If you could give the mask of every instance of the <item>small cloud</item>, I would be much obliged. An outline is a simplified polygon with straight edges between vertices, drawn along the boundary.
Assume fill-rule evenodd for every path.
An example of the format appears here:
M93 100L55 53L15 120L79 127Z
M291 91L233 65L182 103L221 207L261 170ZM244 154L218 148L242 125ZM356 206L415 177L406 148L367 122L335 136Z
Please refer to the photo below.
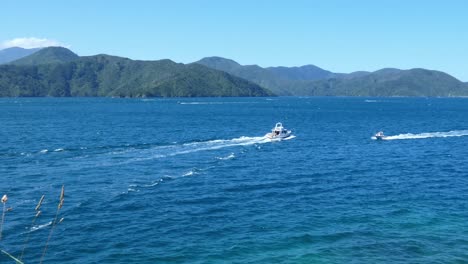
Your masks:
M53 46L58 46L65 47L69 48L70 46L51 39L41 38L29 37L31 38L17 38L4 41L0 44L0 48L20 47L28 49L33 48L39 48Z

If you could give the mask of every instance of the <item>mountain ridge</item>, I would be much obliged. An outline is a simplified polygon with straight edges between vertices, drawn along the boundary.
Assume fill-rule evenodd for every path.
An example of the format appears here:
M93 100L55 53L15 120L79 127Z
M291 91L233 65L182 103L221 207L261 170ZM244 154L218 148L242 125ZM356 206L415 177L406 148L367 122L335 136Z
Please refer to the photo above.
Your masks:
M42 48L37 48L27 49L19 47L11 47L4 49L0 50L0 64L3 64L11 62L30 55L40 50Z
M404 70L393 68L384 68L373 72L359 71L348 73L335 73L311 64L297 67L288 67L280 66L263 68L257 65L242 65L233 60L220 57L207 57L193 63L185 64L166 59L154 61L138 60L104 54L89 56L80 56L63 47L49 47L38 50L30 55L0 66L0 96L114 96L127 97L224 96L271 96L276 94L282 96L468 96L468 83L460 81L447 73L419 68Z
M419 68L395 71L388 72L384 71L378 71L359 77L349 79L343 78L335 78L316 81L305 83L300 87L295 88L309 96L374 96L378 97L405 96L428 97L455 97L468 95L468 86L455 78L443 72L427 70Z
M384 68L373 72L359 71L348 73L334 73L313 65L308 65L297 67L273 67L261 68L260 66L242 65L232 60L227 59L232 68L223 68L224 64L221 57L215 57L216 63L213 63L213 57L207 57L195 62L200 64L230 73L258 84L281 96L468 96L468 85L448 74L443 72L418 68L407 70L392 68Z
M150 61L141 61L109 55L79 56L66 49L53 47L5 65L0 65L0 96L6 97L33 96L54 96L58 97L81 96L148 97L188 97L203 96L207 97L234 96L273 96L274 94L256 84L224 72L215 70L202 65L176 63L170 60Z
M47 47L41 49L34 53L30 55L11 62L9 64L20 65L38 65L42 64L61 63L67 62L75 60L79 58L79 56L68 49L63 47Z

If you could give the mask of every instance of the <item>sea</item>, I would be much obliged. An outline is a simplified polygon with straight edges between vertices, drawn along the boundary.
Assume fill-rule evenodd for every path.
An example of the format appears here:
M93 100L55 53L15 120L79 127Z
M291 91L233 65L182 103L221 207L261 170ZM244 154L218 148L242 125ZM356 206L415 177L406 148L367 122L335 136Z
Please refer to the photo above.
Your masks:
M9 200L2 205L3 220L0 242L0 263L16 263L5 252L25 263L227 263L468 263L468 98L271 97L265 98L0 98L0 195L7 194ZM263 137L280 121L294 135L286 140L268 140ZM385 140L375 140L371 137L380 130L386 134ZM64 189L63 204L59 207L62 185ZM39 209L35 209L43 194L44 199Z

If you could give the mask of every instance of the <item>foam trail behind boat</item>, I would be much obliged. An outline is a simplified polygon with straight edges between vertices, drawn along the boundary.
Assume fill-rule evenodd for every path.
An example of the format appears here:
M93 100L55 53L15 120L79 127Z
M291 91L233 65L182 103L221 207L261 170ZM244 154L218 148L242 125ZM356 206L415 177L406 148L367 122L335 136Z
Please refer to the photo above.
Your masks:
M196 142L164 146L160 146L144 150L132 150L119 153L114 153L114 158L117 157L127 159L123 163L155 159L198 152L202 151L215 150L230 147L241 146L245 146L257 144L263 144L272 142L272 140L262 137L241 137L225 140L213 140L200 142Z
M170 156L195 152L207 150L214 150L223 148L227 147L240 146L246 146L256 144L261 144L271 142L263 137L239 137L241 138L236 138L228 140L214 140L202 142L187 143L177 147L175 152L167 154Z
M284 139L269 139L263 136L261 137L243 137L245 136L237 138L212 140L178 144L178 143L167 145L155 146L143 149L131 147L129 147L104 153L92 153L88 155L62 160L62 165L60 168L56 167L53 168L54 173L64 173L73 168L79 167L79 171L87 168L104 167L128 164L131 163L164 158L181 155L184 155L198 152L215 150L239 146L245 146L270 143L278 141L293 139L296 136L291 136Z
M468 136L468 130L453 130L455 131L443 132L433 132L414 134L410 133L391 136L387 136L382 140L396 140L415 139L436 138L456 137L467 136Z

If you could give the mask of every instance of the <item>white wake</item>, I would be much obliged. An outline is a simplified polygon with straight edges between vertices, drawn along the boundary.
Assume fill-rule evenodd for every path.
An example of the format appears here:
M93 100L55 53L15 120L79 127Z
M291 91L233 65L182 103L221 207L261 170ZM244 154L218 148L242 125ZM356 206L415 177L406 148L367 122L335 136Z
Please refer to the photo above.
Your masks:
M455 131L441 132L432 132L415 134L409 133L390 136L386 136L383 140L396 140L415 139L436 138L456 137L467 136L468 136L468 130L453 130Z
M257 144L262 144L291 139L296 137L292 135L290 137L282 139L271 139L264 137L244 137L244 136L237 138L225 140L212 140L208 141L187 143L179 145L159 147L153 149L153 151L159 154L166 156L171 156L209 150L215 150L229 147L242 146L247 146Z
M194 153L204 151L216 150L226 148L240 146L246 146L258 144L262 144L292 139L296 137L292 135L283 139L271 139L264 137L248 137L242 136L242 137L224 140L213 140L180 144L162 146L158 146L151 148L142 150L132 149L112 153L113 158L125 159L124 163L162 158Z

